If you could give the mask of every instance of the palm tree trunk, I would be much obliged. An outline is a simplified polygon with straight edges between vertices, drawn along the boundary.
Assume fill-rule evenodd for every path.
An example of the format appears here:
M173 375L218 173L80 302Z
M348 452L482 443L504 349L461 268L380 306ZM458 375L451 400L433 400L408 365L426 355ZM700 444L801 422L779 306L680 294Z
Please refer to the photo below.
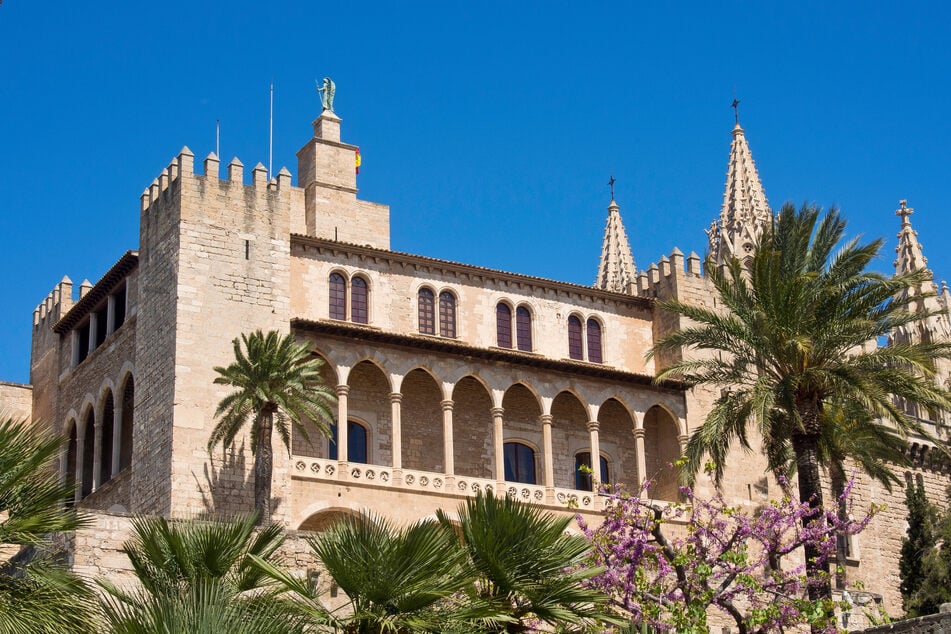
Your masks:
M811 395L800 395L795 402L803 429L793 434L791 439L797 462L798 480L801 502L807 503L813 508L823 508L818 449L820 436L820 407L818 397ZM830 599L832 595L828 561L817 563L821 554L816 546L808 544L804 547L808 582L808 596L811 601ZM812 518L802 520L805 526Z
M273 454L271 441L273 422L273 413L266 411L262 413L260 423L258 427L257 448L254 464L254 483L255 507L259 514L259 524L264 525L269 524L271 520L271 499L273 464Z
M842 463L834 460L829 468L831 488L832 495L837 506L837 516L841 525L848 519L847 514L846 501L842 499L846 484L846 476ZM848 535L836 534L836 565L835 580L837 589L845 589L847 582L846 574L847 544Z

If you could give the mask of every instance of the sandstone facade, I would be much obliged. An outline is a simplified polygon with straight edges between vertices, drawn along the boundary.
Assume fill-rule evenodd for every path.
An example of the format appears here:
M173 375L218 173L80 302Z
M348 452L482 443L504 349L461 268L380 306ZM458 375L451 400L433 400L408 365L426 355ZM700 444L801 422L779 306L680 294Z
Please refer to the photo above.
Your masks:
M611 201L597 285L588 287L391 251L388 206L357 199L354 146L341 141L339 118L327 111L314 122L314 136L300 149L297 186L286 168L271 179L259 162L246 178L243 164L235 157L222 172L218 156L209 155L198 170L187 146L141 195L139 249L125 253L97 284L83 283L74 302L71 280L64 278L34 313L31 371L32 413L71 439L61 461L62 477L76 484L76 503L97 513L97 526L73 537L74 566L86 572L120 575L125 565L114 553L128 533L128 513L189 517L245 511L252 507L251 455L246 442L208 454L206 447L216 405L228 391L213 384L215 366L229 363L235 336L256 329L294 333L326 361L325 379L338 393L337 420L348 424L334 444L315 433L293 438L291 455L276 450L274 473L275 519L291 530L318 530L341 515L371 511L404 523L430 516L480 490L503 492L559 512L580 512L595 521L602 503L578 465L600 456L598 475L633 488L652 477L659 500L676 500L679 494L673 464L719 394L674 383L655 385L651 377L674 358L644 359L655 340L682 326L681 318L658 310L654 299L671 297L715 307L713 292L696 255L678 251L637 273L616 203ZM902 495L863 481L858 497L889 507L852 548L851 577L898 615L897 560L904 519ZM719 258L746 246L767 206L742 129L736 126L723 212L711 232ZM754 507L777 492L760 454L738 454L724 481L729 500ZM921 474L937 500L948 482L942 463L930 461L927 443L916 444Z

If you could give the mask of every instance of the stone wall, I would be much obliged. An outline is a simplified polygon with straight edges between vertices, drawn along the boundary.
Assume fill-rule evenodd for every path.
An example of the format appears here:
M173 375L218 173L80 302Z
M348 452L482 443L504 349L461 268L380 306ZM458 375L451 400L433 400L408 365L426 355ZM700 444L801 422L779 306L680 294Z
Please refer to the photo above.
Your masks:
M0 381L0 416L28 420L32 418L32 405L33 391L31 386L8 382Z
M951 604L942 604L940 613L917 618L893 622L879 626L872 627L862 630L851 630L855 632L862 632L866 634L951 634Z

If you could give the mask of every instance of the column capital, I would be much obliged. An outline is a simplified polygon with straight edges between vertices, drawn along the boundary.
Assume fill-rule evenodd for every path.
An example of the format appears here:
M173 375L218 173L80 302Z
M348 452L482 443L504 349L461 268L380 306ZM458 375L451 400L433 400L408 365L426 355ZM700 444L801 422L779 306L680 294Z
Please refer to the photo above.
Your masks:
M590 432L594 431L598 431L600 427L600 425L599 421L589 421L586 425L588 431Z
M552 424L553 416L550 414L542 414L538 417L543 426Z
M633 435L635 439L644 439L646 435L645 429L643 428L635 428L633 431Z
M504 408L500 407L493 407L490 411L493 417L502 417L504 413Z
M452 411L454 405L454 401L450 399L445 399L440 402L441 407L443 411Z
M401 403L403 397L402 393L398 392L391 392L389 398L391 403Z
M350 386L346 384L340 384L335 387L335 392L338 397L343 396L347 396L350 391Z

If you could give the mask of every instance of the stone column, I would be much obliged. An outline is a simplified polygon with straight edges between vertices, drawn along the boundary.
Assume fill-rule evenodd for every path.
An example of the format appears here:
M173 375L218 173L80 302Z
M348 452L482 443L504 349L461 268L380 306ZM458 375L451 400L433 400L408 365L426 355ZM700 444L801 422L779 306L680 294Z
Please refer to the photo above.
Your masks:
M550 414L541 414L540 421L542 425L543 439L543 448L544 482L546 499L546 503L550 504L554 504L554 465L552 445L552 424L553 416Z
M689 435L685 434L678 435L678 441L680 445L680 455L683 456L686 450L689 439Z
M601 477L600 468L599 421L588 421L587 428L589 432L590 442L590 459L592 491L597 492L598 488L598 483Z
M645 435L645 430L641 427L637 427L633 431L635 442L637 477L637 486L642 487L647 478L646 473Z
M80 340L80 330L73 330L71 340L72 344L71 357L71 366L74 367L79 363L81 345L84 345Z
M338 479L345 480L348 476L348 395L351 388L345 384L341 384L336 387L336 393L338 400L337 435L338 471Z
M391 410L391 435L392 457L391 461L393 470L392 477L392 481L394 485L400 485L402 481L401 431L401 406L402 394L398 392L394 392L390 394Z
M454 454L453 431L453 409L454 401L450 399L440 401L443 414L444 458L444 469L446 490L450 490L450 486L454 481Z
M86 342L87 348L87 355L91 354L95 350L98 328L105 325L99 326L98 321L97 314L94 312L90 314L89 323L89 332L88 341Z
M112 423L113 431L113 441L111 461L112 469L112 474L117 474L121 468L120 461L121 457L122 437L123 398L117 398L115 394L113 397L114 406L113 410L114 414ZM106 425L110 422L106 420Z
M81 428L77 421L76 428L77 432L76 457L75 472L74 476L75 484L75 492L74 499L75 503L79 503L82 499L83 477L84 458L85 448L85 424Z
M504 442L503 419L504 409L500 407L491 408L491 413L493 420L493 436L495 467L496 494L500 496L505 495L504 447Z
M110 295L107 300L107 312L106 335L107 337L113 333L115 329L115 312L116 304L114 295Z
M102 428L103 422L100 416L96 416L94 426L94 441L93 464L93 474L92 491L96 491L99 487L101 483L101 466Z

